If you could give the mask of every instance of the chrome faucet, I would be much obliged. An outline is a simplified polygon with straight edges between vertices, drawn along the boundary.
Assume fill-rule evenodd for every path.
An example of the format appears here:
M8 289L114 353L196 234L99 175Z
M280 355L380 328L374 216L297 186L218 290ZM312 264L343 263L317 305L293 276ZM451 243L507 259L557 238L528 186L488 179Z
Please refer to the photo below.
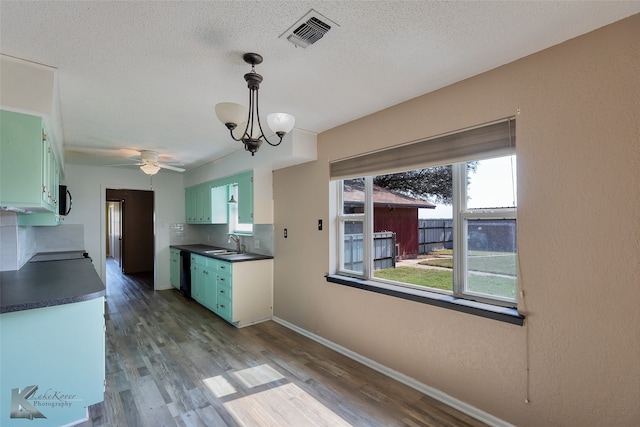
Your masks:
M238 235L231 233L228 236L228 243L231 243L232 239L236 244L236 249L238 253L242 253L244 252L241 248L241 237Z

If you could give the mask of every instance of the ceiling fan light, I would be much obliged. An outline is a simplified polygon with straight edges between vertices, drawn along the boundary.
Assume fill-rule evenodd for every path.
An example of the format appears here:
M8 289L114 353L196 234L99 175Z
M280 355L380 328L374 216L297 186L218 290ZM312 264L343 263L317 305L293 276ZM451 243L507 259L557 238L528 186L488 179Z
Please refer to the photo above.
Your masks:
M245 107L237 103L225 102L216 104L215 108L215 112L217 117L222 123L226 125L230 123L237 125L243 121L246 121L247 113Z
M278 134L281 132L284 134L290 132L293 128L295 124L295 116L285 113L272 113L267 116L267 120L268 124L272 131Z
M160 167L152 164L146 164L141 166L140 167L140 168L145 174L150 175L155 175L160 169Z

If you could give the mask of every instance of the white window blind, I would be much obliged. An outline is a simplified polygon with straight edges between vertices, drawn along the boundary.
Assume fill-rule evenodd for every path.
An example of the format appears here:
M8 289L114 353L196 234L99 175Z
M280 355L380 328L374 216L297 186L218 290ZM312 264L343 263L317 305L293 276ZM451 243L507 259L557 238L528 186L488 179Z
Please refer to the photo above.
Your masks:
M509 118L500 121L450 133L407 144L346 159L330 162L330 175L333 180L392 173L436 166L510 155L515 153L515 118Z

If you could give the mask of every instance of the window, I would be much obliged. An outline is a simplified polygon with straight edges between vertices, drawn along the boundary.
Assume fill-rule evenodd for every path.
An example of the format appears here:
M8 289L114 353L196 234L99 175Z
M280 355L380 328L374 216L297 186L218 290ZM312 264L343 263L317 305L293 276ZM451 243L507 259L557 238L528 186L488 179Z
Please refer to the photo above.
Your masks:
M238 215L238 203L228 203L229 233L247 235L253 235L253 224L244 224L239 222ZM229 187L229 198L233 197L234 200L238 200L238 184L230 184Z
M515 121L507 120L467 131L401 147L348 160L349 164L332 165L332 176L349 175L356 170L371 173L335 180L338 192L337 239L338 244L336 268L338 274L364 279L372 283L391 284L407 289L448 294L459 298L512 307L517 305L516 190ZM446 137L447 158L433 157L431 149L438 146ZM414 157L427 158L422 168L403 169L403 164L410 163L416 167ZM404 153L411 153L404 162L397 160ZM379 166L396 162L394 166L383 168ZM446 162L450 158L465 161ZM431 227L422 224L437 224Z

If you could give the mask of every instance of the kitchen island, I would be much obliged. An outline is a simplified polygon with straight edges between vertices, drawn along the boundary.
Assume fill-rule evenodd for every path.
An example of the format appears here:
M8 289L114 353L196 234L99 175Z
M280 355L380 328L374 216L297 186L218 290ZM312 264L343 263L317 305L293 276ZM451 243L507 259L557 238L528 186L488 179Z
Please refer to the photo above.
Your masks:
M58 426L74 423L87 417L86 407L104 400L105 358L104 304L105 288L88 257L27 263L20 270L0 272L0 335L2 340L0 350L0 426L24 426L26 418L32 426Z

